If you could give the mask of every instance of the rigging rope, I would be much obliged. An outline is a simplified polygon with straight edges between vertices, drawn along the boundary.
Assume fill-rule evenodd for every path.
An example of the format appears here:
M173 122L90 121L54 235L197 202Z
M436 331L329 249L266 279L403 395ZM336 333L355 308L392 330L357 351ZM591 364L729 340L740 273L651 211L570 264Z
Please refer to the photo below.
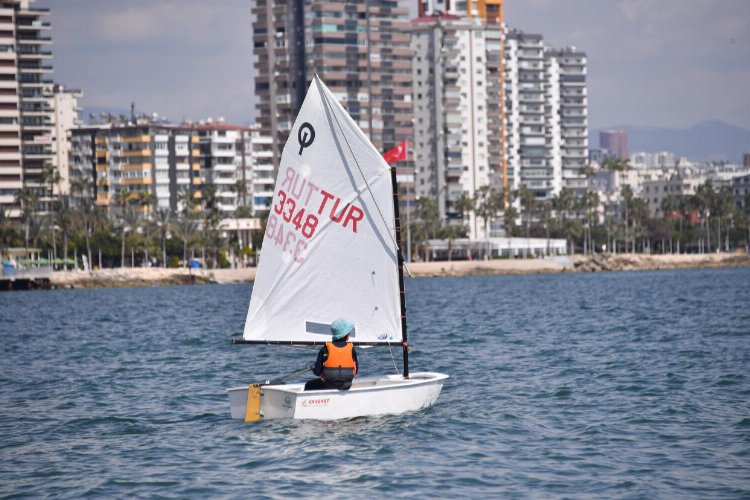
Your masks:
M315 76L315 80L322 95L329 107L347 146L357 168L358 169L373 200L376 208L386 228L390 227L383 214L374 195L358 161L339 121L335 111L335 108L328 99L326 93L322 87L322 83L316 72ZM391 231L387 231L390 238L397 249L400 250L400 247ZM392 189L396 189L395 185Z

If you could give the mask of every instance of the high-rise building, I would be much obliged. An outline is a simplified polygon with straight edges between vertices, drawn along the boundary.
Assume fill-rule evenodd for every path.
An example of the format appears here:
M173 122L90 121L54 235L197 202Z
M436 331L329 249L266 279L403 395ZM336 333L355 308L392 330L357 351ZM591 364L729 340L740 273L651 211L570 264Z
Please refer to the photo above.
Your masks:
M562 180L561 187L567 187L582 195L587 187L585 175L581 172L588 160L588 104L586 79L587 71L587 58L585 53L572 47L561 49L546 49L547 68L547 84L550 91L550 102L559 101L559 125L560 157L562 172ZM552 137L556 139L556 128L554 124L557 119L556 113L555 116L547 116L548 126ZM548 69L552 65L559 69L556 73ZM553 193L558 194L557 186L553 184ZM553 104L552 113L556 112ZM553 158L557 158L553 151ZM546 196L551 197L549 191Z
M750 152L743 154L743 166L748 167L750 167Z
M629 159L628 133L624 131L606 130L599 133L599 147L608 151L608 155L613 158L622 159Z
M253 34L256 72L255 89L260 126L273 138L274 165L278 166L281 151L312 78L316 72L380 151L388 150L412 135L411 62L408 9L400 7L397 0L372 0L361 2L351 0L320 2L309 0L286 1L258 0L253 8Z
M498 170L499 162L491 163L491 146L495 143L498 161L500 149L496 133L499 123L497 70L492 83L488 68L488 50L484 24L478 19L462 19L452 15L442 14L415 19L412 23L412 38L415 127L414 138L415 186L416 196L436 199L441 219L447 221L458 220L460 211L457 202L462 196L473 197L480 187L490 185L490 173ZM464 214L469 218L469 229L471 237L478 237L484 231L473 213Z
M51 197L47 177L54 160L53 144L54 140L52 109L50 105L52 94L52 82L48 79L53 69L47 62L53 56L47 47L52 43L49 36L50 24L43 19L49 14L49 9L31 8L32 0L2 0L0 4L0 206L12 217L19 217L22 209L16 198L22 189L38 198L40 210L49 210Z
M52 194L56 197L61 194L66 195L70 193L70 178L69 159L72 130L80 125L80 109L78 101L82 96L81 90L65 89L62 85L54 84L53 89L53 94L51 98L51 105L53 112L53 121L54 131L52 141L52 147L54 154L53 163L59 176L59 181Z
M436 199L442 220L449 221L458 216L457 201L463 196L473 197L482 186L506 187L512 190L525 186L540 200L549 200L565 187L580 191L586 188L582 167L586 164L588 151L587 128L586 55L572 48L554 50L545 46L541 35L512 30L502 33L498 24L486 22L481 17L461 18L447 13L417 18L412 22L413 72L414 86L416 194ZM484 224L469 214L470 237L483 237ZM504 106L500 107L502 74Z

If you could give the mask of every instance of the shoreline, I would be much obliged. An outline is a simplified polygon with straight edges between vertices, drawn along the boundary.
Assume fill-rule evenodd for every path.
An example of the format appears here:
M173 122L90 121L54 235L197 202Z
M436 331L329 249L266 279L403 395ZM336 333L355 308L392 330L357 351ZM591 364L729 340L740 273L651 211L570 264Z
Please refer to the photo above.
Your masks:
M485 261L456 261L418 262L407 264L404 274L406 278L453 276L548 274L575 272L591 272L712 268L750 267L750 255L743 253L721 253L715 254L652 255L630 254L582 256L582 255L553 257L540 259L508 259ZM86 288L114 288L140 286L158 286L213 283L222 284L252 282L255 278L256 268L201 270L178 268L118 268L86 272L80 271L54 272L50 282L53 289Z

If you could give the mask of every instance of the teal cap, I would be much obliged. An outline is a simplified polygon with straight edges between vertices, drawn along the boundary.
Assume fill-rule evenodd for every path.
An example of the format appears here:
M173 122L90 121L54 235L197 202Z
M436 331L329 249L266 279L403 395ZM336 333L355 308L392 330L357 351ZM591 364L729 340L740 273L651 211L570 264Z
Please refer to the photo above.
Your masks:
M331 325L331 331L333 340L337 340L345 337L352 332L355 326L353 323L344 318L336 318Z

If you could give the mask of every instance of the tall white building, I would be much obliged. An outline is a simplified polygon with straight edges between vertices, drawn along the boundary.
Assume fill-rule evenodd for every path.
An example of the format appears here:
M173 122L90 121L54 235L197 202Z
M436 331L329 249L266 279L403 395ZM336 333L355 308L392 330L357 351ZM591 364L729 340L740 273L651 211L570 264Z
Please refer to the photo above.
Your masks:
M490 131L488 109L487 49L483 23L479 20L461 19L455 16L442 15L416 19L412 24L412 36L415 125L414 140L415 188L416 196L436 199L441 219L452 220L458 217L456 202L462 195L475 196L477 189L490 183ZM482 229L471 213L469 223L471 236L478 237Z
M562 165L562 186L572 189L580 194L586 191L586 180L580 169L586 165L588 157L588 109L586 77L587 73L587 55L573 47L560 50L548 49L545 56L549 67L554 65L558 70L554 72L547 70L548 88L556 89L559 102L560 154ZM549 127L556 116L548 118ZM553 92L551 100L556 97Z
M586 55L573 49L555 50L545 47L542 36L510 29L502 37L499 25L485 22L481 17L461 18L447 13L417 18L412 23L413 79L413 96L415 115L414 149L416 196L436 199L442 220L449 222L458 219L457 201L463 196L473 197L482 186L500 187L506 184L512 191L526 185L539 200L549 200L565 187L580 191L587 188L581 170L587 160L587 132ZM484 238L484 223L469 213L468 218L470 237ZM504 108L500 107L501 53L503 58ZM500 125L505 118L505 131Z
M45 210L50 207L43 201L49 198L48 185L43 178L43 172L53 163L53 124L50 103L52 84L48 77L52 72L52 67L46 63L53 55L48 49L51 42L49 35L50 25L44 19L49 13L49 9L31 8L32 0L3 0L0 4L0 204L12 218L21 215L21 206L15 201L19 191L24 188L38 196L42 203L39 208Z
M57 196L61 194L66 195L70 193L70 175L69 158L71 147L71 131L80 125L80 109L78 101L82 96L82 91L65 89L62 85L54 85L50 103L53 113L53 122L54 130L52 138L52 148L54 155L52 162L60 176L60 181L52 195Z

